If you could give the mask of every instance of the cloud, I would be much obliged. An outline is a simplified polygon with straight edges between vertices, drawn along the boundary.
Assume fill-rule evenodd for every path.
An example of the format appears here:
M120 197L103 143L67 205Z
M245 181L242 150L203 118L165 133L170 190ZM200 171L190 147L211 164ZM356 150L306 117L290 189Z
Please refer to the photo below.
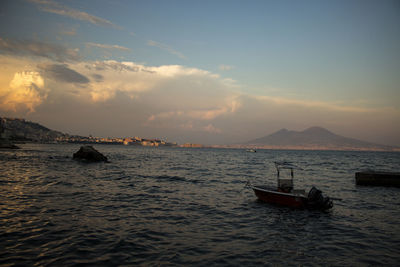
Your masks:
M24 71L15 73L13 78L10 83L8 90L4 90L0 91L0 102L4 109L9 110L17 111L19 109L26 109L30 112L35 111L35 108L43 102L47 97L48 90L44 87L44 80L38 72L32 71Z
M219 107L215 108L216 107L210 107L204 108L204 105L200 105L199 107L195 107L198 105L192 104L191 103L191 107L186 109L172 112L163 112L158 114L154 114L149 117L149 121L154 121L158 119L162 120L168 118L175 117L179 117L184 119L204 121L208 121L213 120L218 117L232 113L234 113L239 109L241 105L238 101L236 95L230 96L226 95L225 98L218 99L218 103Z
M118 45L99 44L97 43L96 43L89 42L85 43L86 47L92 47L104 49L114 49L124 51L132 51L129 48Z
M37 5L39 9L45 12L56 14L67 17L83 21L86 21L96 25L103 26L108 26L116 28L120 28L120 27L105 19L92 15L88 14L88 13L64 6L56 2L49 0L28 0Z
M224 114L231 112L231 110L227 106L223 106L216 109L196 109L195 107L182 110L171 111L163 112L156 114L152 114L148 119L149 122L160 122L160 121L173 118L181 120L192 120L194 119L200 121L209 121L214 119Z
M230 70L234 68L235 67L231 65L227 65L221 64L220 66L219 64L219 69L222 71L226 71Z
M312 125L322 126L340 134L373 141L375 137L371 133L381 132L381 136L386 136L386 140L399 140L400 132L399 126L400 114L399 109L340 105L336 103L247 94L240 91L235 83L229 82L214 73L205 70L177 65L148 66L134 62L104 61L76 61L65 64L50 62L38 62L34 59L6 56L0 56L0 60L3 72L0 78L0 110L12 116L26 117L27 111L30 117L42 118L49 127L75 134L95 134L101 136L121 136L168 137L170 141L201 143L224 143L241 142L264 136L282 128L301 130Z
M162 65L164 66L152 67L146 67L142 66L142 70L147 70L153 73L157 73L159 75L166 77L187 76L209 76L207 77L218 79L220 75L213 74L208 71L196 68L190 68L179 65Z
M89 79L76 71L71 69L65 64L54 64L49 63L45 64L39 64L38 67L43 73L44 76L48 78L53 79L57 81L70 83L83 84L89 83Z
M147 90L153 87L156 81L152 78L153 73L150 71L143 71L147 68L145 66L136 64L132 62L119 62L110 60L108 61L98 61L75 64L74 68L79 72L89 77L93 77L95 78L91 85L90 90L91 100L95 102L104 102L114 98L117 93L120 92L124 93L131 98L135 98L139 93Z
M369 108L354 106L349 106L341 105L329 102L319 101L313 101L297 99L293 99L281 97L265 96L254 96L257 100L273 103L277 105L284 106L288 105L291 106L297 106L311 108L317 108L328 110L343 112L352 112L363 113L370 112L374 108Z
M102 82L104 81L104 77L101 75L96 73L92 73L94 74L91 74L91 76L94 80L96 82Z
M203 127L203 130L210 133L215 133L219 134L222 133L222 130L215 127L211 124L206 125L208 126Z
M92 100L96 102L104 102L115 96L117 92L123 92L132 99L147 91L161 91L160 94L165 94L166 90L181 91L189 83L193 87L199 87L206 86L206 82L215 83L219 83L219 86L225 86L219 76L203 70L194 68L189 68L178 65L146 66L132 62L120 62L112 60L104 61L85 62L68 65L79 73L87 77L93 77L93 75L101 75L102 79L94 81L91 85L91 90ZM180 92L181 97L187 96L187 92ZM208 91L203 88L199 88L199 90ZM171 99L172 103L176 100Z
M41 42L40 41L26 40L6 39L0 38L0 52L7 55L30 56L34 56L46 58L61 62L66 61L74 61L79 59L78 53L78 49L73 49L67 48L61 45Z
M76 29L74 28L70 28L72 29L67 29L60 31L60 34L70 36L75 36L76 34Z
M91 71L93 70L102 71L109 71L126 72L124 71L131 72L138 72L141 66L136 64L132 62L120 62L112 60L109 60L105 61L101 61L87 62L84 64L85 68Z
M171 54L175 55L182 59L186 59L186 57L181 53L175 50L169 46L165 44L160 43L152 40L150 40L146 43L150 46L157 47L170 53Z

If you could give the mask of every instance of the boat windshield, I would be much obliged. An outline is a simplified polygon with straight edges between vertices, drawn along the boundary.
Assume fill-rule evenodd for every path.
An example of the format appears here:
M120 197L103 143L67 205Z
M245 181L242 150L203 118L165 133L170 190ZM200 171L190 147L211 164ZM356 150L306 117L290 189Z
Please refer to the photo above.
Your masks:
M293 174L294 169L298 169L301 170L301 168L289 162L274 162L277 170L277 182L278 190L284 192L291 192L293 189L294 183L293 185L294 172ZM280 174L281 170L290 170L290 177L288 178L284 178L280 177Z

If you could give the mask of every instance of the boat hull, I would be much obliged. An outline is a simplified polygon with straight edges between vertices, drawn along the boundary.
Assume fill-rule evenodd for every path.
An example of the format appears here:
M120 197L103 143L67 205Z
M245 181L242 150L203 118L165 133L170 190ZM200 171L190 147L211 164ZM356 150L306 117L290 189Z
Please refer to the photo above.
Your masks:
M261 187L253 186L252 189L254 190L255 194L258 198L260 200L264 202L269 203L301 209L306 208L307 204L307 199L305 196L287 193L275 191L273 190Z

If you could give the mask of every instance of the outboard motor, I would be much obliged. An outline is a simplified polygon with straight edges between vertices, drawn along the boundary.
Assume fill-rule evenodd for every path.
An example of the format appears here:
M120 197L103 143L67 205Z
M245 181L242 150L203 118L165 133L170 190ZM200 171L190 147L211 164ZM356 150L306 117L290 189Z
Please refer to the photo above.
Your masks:
M333 204L329 197L325 197L321 194L323 193L315 187L313 186L308 195L308 207L314 209L319 209L326 210L332 208Z

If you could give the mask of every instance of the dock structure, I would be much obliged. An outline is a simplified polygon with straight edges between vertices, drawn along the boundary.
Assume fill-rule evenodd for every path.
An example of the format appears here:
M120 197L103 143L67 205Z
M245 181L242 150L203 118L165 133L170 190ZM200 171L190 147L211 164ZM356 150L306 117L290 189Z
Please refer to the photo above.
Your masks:
M370 171L363 171L361 172L356 172L355 175L356 184L358 185L375 186L387 186L400 187L400 172L392 172Z

